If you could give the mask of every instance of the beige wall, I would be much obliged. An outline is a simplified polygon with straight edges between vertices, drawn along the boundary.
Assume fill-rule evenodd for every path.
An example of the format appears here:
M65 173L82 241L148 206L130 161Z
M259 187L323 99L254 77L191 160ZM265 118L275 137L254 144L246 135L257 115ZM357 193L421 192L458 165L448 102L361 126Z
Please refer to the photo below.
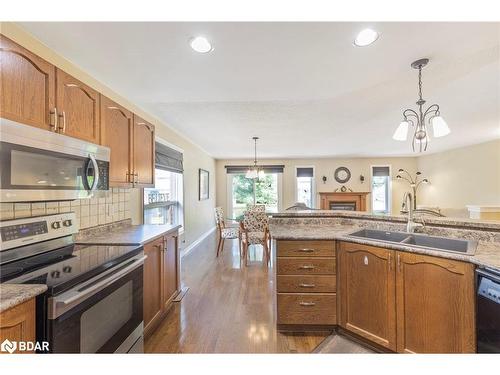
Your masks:
M416 172L417 165L416 158L410 157L405 158L358 158L342 159L338 158L324 159L296 159L274 160L260 160L259 163L264 164L285 164L282 180L283 208L291 206L296 202L295 193L295 166L315 166L316 206L319 208L319 192L331 192L342 186L334 180L333 174L336 168L340 166L346 166L351 172L351 180L345 185L355 191L370 191L371 181L371 165L390 165L392 177L395 177L399 168L404 168L412 173ZM217 160L217 206L222 206L227 212L227 179L224 165L249 165L253 162L249 160ZM401 202L404 192L408 190L408 186L400 181L394 180L392 183L392 213L398 213L401 205ZM359 178L361 174L365 177L364 183L361 183ZM368 198L368 206L371 210L371 195ZM322 176L327 176L327 182L323 183Z
M500 138L486 143L460 148L444 152L422 156L417 159L418 167L432 183L419 191L420 203L427 205L441 207L444 213L453 216L464 216L468 215L465 205L500 205Z
M185 241L183 248L214 227L213 214L213 209L215 205L215 185L213 176L215 175L215 162L213 158L197 146L152 115L146 112L91 76L71 62L67 60L50 49L14 23L0 23L0 32L21 45L105 95L155 125L157 136L184 150L185 222ZM198 201L198 167L208 170L211 176L210 193L210 200ZM131 217L135 223L140 223L142 215L140 201L141 189L131 189Z

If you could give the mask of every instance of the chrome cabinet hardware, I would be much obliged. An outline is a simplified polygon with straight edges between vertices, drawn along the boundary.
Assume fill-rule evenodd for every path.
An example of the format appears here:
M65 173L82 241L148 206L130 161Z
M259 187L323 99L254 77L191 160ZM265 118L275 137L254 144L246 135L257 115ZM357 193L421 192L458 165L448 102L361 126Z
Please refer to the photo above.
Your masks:
M314 252L314 249L310 248L303 248L296 250L300 252L310 253Z
M303 301L299 302L299 305L304 306L315 306L315 303L313 302L306 302Z
M50 113L50 117L49 122L50 126L54 132L57 132L58 128L58 118L57 109L55 106L53 110L48 113Z
M365 255L363 259L363 261L364 265L368 265L369 263L368 257Z
M315 267L312 265L303 265L299 267L299 269L310 270L310 269L314 269Z
M315 286L315 284L301 283L300 282L299 287L306 288L314 288Z
M398 271L401 272L401 259L400 254L397 254L397 255Z

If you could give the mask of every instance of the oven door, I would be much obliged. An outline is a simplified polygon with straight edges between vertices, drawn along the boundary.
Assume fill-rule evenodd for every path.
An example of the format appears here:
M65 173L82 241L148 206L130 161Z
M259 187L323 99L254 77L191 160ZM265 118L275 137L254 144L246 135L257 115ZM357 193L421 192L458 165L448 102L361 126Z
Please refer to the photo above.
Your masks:
M142 347L143 336L143 262L146 257L142 254L124 262L117 266L79 285L74 288L48 300L48 318L47 333L50 351L54 353L126 353Z

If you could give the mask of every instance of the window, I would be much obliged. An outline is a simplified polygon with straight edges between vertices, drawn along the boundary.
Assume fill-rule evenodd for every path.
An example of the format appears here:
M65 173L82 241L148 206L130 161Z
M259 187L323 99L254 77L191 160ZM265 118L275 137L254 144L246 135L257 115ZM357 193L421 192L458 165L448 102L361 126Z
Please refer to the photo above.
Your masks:
M372 210L374 213L387 214L391 213L390 201L391 203L391 187L390 170L390 166L372 166L372 177L371 181L372 189Z
M144 224L160 224L183 225L183 154L180 152L160 142L156 142L155 147L155 188L144 188Z
M264 167L265 176L260 179L248 179L245 177L247 166L226 166L227 176L227 189L228 195L227 208L229 217L237 219L241 218L246 210L248 205L258 204L259 205L265 205L266 212L278 212L281 208L281 190L283 166L268 166Z
M304 203L307 207L314 208L314 167L296 167L296 203Z

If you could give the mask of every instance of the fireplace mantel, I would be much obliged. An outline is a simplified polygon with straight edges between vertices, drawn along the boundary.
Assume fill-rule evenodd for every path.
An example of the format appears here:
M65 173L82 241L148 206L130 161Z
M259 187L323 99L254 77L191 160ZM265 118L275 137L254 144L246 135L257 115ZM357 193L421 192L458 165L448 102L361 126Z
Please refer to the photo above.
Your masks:
M366 211L366 196L371 192L320 192L321 209L325 210L336 209L343 209L339 207L341 206L350 207L346 209L357 211ZM340 208L333 208L331 207L336 205Z

